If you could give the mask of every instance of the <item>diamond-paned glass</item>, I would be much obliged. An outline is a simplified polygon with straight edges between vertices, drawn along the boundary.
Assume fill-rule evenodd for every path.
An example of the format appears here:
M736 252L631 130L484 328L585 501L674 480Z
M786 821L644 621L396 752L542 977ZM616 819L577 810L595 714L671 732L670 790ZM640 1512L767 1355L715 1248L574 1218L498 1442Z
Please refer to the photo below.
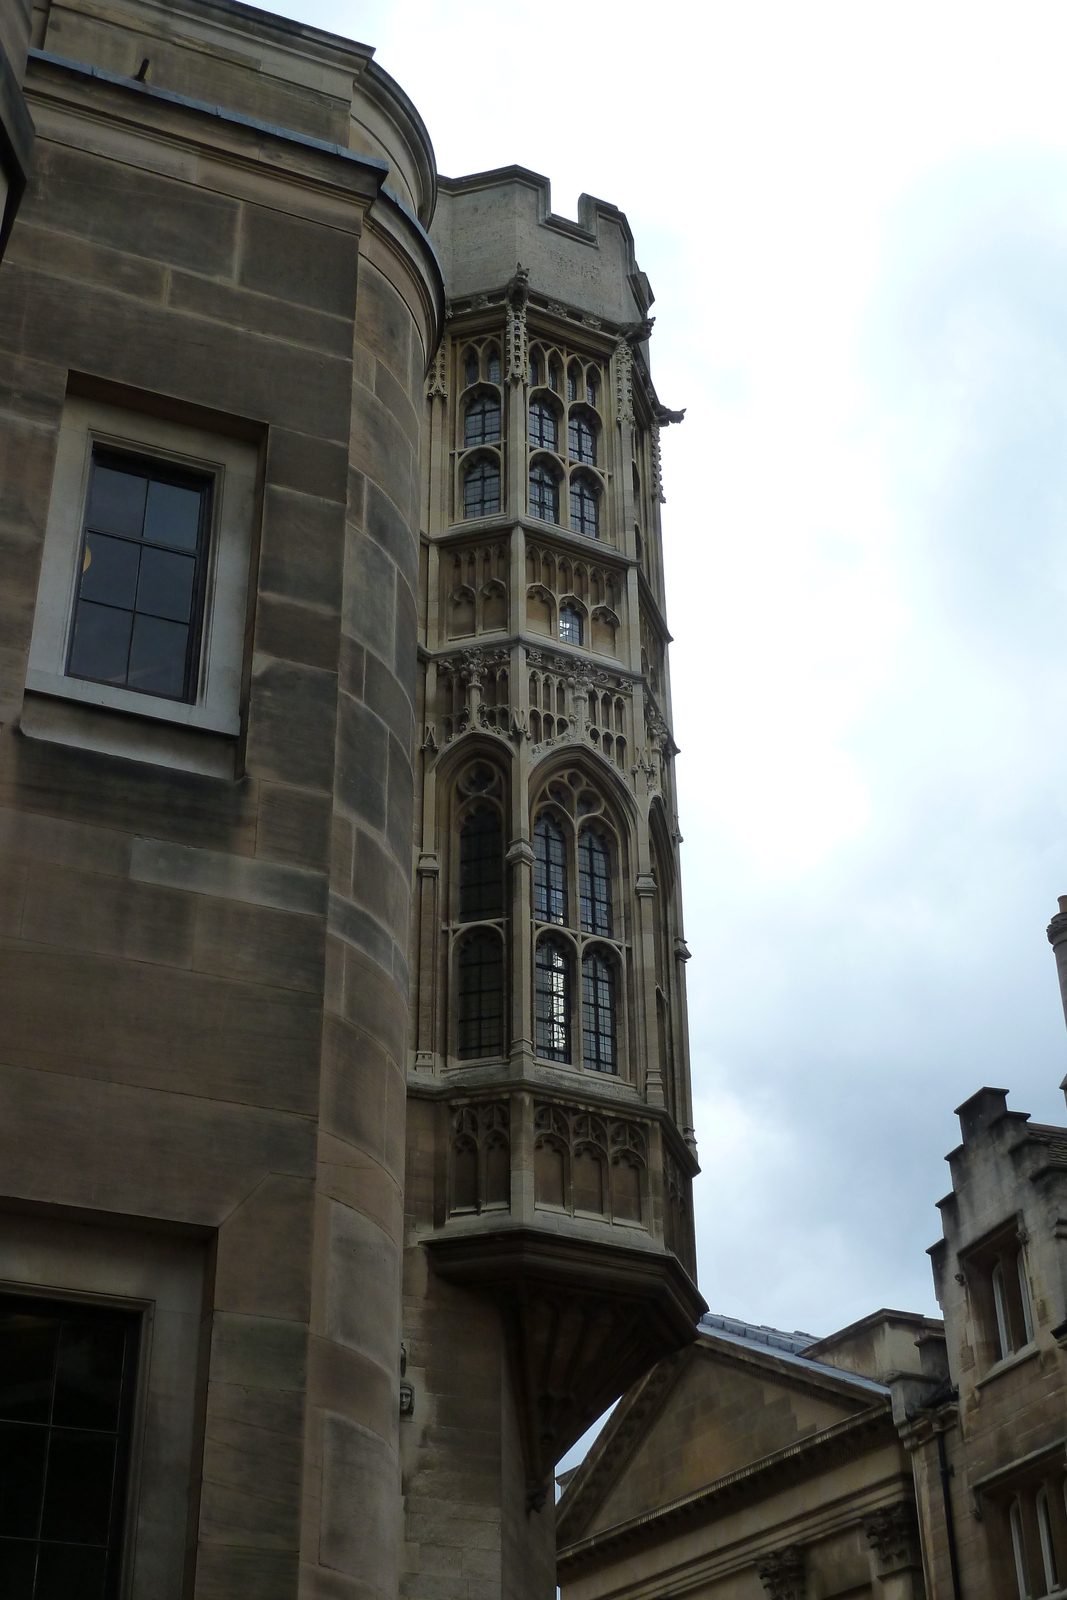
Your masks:
M571 958L565 950L552 939L544 939L537 945L535 965L535 1045L538 1056L561 1062L570 1062L570 1019Z
M464 477L464 515L467 519L500 513L500 469L495 462L481 460L474 463L467 471Z
M200 628L210 517L211 481L158 464L97 450L93 456L67 670L68 675L180 701L196 700Z
M472 934L464 943L458 957L458 1053L462 1060L501 1054L503 1046L503 947L499 935L486 930Z
M584 828L579 835L578 848L580 918L582 932L612 937L612 892L610 851L606 840L593 828Z
M616 1056L615 979L613 966L606 958L598 953L586 955L582 964L582 998L583 1064L587 1069L613 1074L617 1071Z
M534 832L535 840L534 907L535 917L544 922L552 922L562 925L567 922L568 912L566 842L561 828L551 816L545 815L537 819Z

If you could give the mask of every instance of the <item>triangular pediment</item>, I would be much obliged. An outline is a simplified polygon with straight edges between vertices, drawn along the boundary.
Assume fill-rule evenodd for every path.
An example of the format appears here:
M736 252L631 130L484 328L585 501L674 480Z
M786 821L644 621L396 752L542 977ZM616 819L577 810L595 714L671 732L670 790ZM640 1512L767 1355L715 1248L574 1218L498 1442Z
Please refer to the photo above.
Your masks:
M653 1374L624 1398L561 1505L561 1536L565 1542L595 1533L677 1501L827 1429L871 1405L873 1398L840 1374L784 1360L769 1352L736 1350L703 1334L695 1346Z

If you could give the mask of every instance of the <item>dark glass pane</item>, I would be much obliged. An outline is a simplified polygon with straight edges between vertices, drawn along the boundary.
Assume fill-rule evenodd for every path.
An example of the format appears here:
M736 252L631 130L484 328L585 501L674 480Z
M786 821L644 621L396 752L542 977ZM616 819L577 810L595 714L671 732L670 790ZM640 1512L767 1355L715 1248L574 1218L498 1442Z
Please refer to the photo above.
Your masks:
M577 368L573 366L568 371L567 395L568 401L572 402L576 400L578 393L579 373Z
M557 421L556 414L551 405L540 401L534 401L530 408L530 442L536 447L557 450Z
M539 386L541 382L541 364L538 356L532 356L530 362L530 380L531 386Z
M597 388L595 378L590 374L587 379L586 396L588 404L592 406L596 406L597 400Z
M501 367L499 354L495 350L490 352L488 360L488 377L490 382L497 384L501 383Z
M55 1545L41 1544L34 1600L100 1600L104 1587L107 1554L106 1550L76 1545Z
M497 513L500 508L500 477L498 468L492 463L482 461L475 464L467 473L464 482L464 517L475 517Z
M581 930L605 936L611 936L612 926L610 859L607 845L594 831L587 829L580 834L578 847Z
M499 818L492 812L480 809L463 824L460 836L460 915L462 919L500 916L502 912L503 890L503 857L502 834Z
M33 1600L33 1588L37 1547L35 1543L10 1541L0 1537L0 1594L7 1600Z
M145 547L142 557L136 604L136 611L188 624L192 608L195 561L193 557Z
M106 1545L109 1533L115 1460L116 1438L112 1435L53 1428L50 1437L41 1538L66 1542Z
M184 691L189 627L152 617L137 615L135 622L130 653L128 682L130 688L174 698L180 697Z
M550 817L541 817L535 826L535 914L540 920L564 924L567 919L566 850L564 837L560 828Z
M0 1537L35 1538L38 1534L48 1434L47 1428L30 1424L9 1424L0 1425Z
M197 489L153 481L149 486L144 532L144 540L174 546L186 550L195 551L198 539L203 492Z
M465 386L469 387L477 382L479 374L478 361L476 357L472 354L467 357L465 365Z
M141 547L126 540L89 532L86 537L83 555L79 593L82 598L108 605L133 609Z
M547 940L538 945L536 956L536 1053L551 1059L568 1062L570 1056L570 965L566 954L555 944Z
M558 522L559 491L556 481L545 468L536 467L531 471L529 481L530 511L532 515L546 521Z
M503 1037L503 975L502 948L499 938L487 933L473 936L460 951L458 967L458 1051L461 1058L467 1059L501 1052Z
M615 1026L614 971L610 964L601 957L594 955L583 961L583 1062L587 1069L613 1073L615 1069Z
M64 1323L61 1328L52 1423L59 1426L113 1430L117 1429L126 1339L124 1327L102 1322Z
M55 1322L26 1315L0 1324L0 1418L15 1421L48 1423L57 1334Z
M96 461L94 465L91 494L87 522L90 527L134 538L141 538L148 482L146 474L106 466Z
M582 623L580 614L571 607L565 606L560 608L559 619L559 634L561 641L577 645L582 644Z
M83 601L79 602L68 670L73 675L108 683L125 684L133 613Z
M487 398L474 401L467 411L465 419L464 442L467 447L474 446L485 443L496 443L500 441L501 433L500 407L498 403Z

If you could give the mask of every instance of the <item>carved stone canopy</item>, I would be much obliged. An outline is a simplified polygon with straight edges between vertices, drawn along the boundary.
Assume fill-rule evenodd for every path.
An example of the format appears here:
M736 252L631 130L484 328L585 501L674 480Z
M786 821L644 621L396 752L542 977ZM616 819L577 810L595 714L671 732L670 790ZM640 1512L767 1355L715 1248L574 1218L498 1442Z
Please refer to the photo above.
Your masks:
M663 1357L693 1341L703 1302L696 1288L673 1254L631 1247L593 1244L529 1226L492 1230L479 1228L462 1235L439 1234L427 1241L433 1267L441 1277L489 1293L501 1310L517 1397L525 1467L528 1511L541 1509L555 1464L612 1402Z
M764 1559L758 1566L759 1577L770 1600L805 1600L805 1564L803 1548L795 1545L785 1547Z

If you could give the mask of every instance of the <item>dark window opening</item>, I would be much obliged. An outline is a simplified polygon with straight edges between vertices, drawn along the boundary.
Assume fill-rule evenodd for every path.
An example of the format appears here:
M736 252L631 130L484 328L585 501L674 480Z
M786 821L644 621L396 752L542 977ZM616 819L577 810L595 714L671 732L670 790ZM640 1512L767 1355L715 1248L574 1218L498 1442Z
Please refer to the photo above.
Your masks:
M485 931L476 933L465 941L458 958L458 1055L462 1060L500 1054L503 1046L503 961L501 940L496 934Z
M572 363L568 369L567 390L567 398L570 403L578 399L581 386L581 370L577 363Z
M559 488L557 480L549 470L542 466L536 466L530 471L529 482L530 510L531 515L544 521L558 524L559 518Z
M92 465L67 673L72 676L184 702L195 702L211 501L211 480L156 464L95 450Z
M615 978L613 965L601 954L586 955L582 965L583 1035L583 1064L588 1069L611 1074L616 1073Z
M530 375L529 380L532 387L540 386L542 379L542 369L540 356L533 352L530 357Z
M480 808L465 820L460 833L460 919L465 920L500 917L503 913L503 851L500 819L494 811Z
M468 352L465 362L464 377L466 387L470 387L478 381L479 375L479 364L477 356L474 352Z
M538 1055L548 1059L563 1062L570 1062L570 1006L571 968L569 955L553 940L545 939L537 945L535 970L536 988L536 1050Z
M594 370L591 368L587 374L586 389L586 400L589 405L595 407L597 404L598 389L596 376Z
M565 924L567 920L567 886L566 845L562 830L551 816L541 816L535 826L535 871L534 886L535 916L541 921Z
M535 400L531 403L529 431L531 444L536 447L556 451L558 442L558 426L556 412L552 405L544 401Z
M582 618L580 613L573 605L562 605L559 612L559 636L561 641L580 646L582 642Z
M9 1600L113 1600L119 1593L127 1477L140 1322L139 1315L0 1293L0 1594Z
M484 460L475 463L467 472L464 479L464 517L473 518L499 513L500 508L500 471L496 463Z
M592 485L583 478L573 479L570 486L570 513L572 530L596 539L599 535L599 510L598 497Z
M582 931L607 937L612 936L612 903L610 854L608 844L601 835L592 829L586 828L579 835L578 850L580 913Z
M499 352L495 347L491 347L488 354L487 367L487 373L489 382L499 385L501 381L501 364Z
M484 396L473 401L466 411L464 426L464 447L470 447L485 444L499 443L501 436L501 417L499 401Z
M589 418L579 412L571 414L568 424L569 453L572 459L583 463L596 464L596 429Z

